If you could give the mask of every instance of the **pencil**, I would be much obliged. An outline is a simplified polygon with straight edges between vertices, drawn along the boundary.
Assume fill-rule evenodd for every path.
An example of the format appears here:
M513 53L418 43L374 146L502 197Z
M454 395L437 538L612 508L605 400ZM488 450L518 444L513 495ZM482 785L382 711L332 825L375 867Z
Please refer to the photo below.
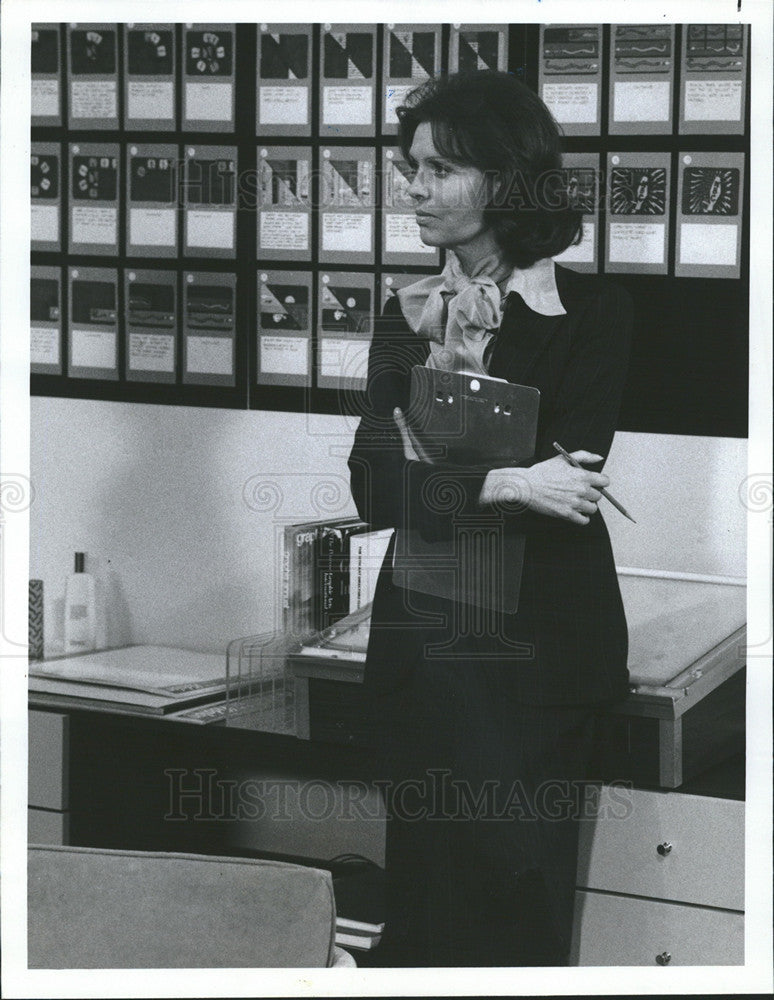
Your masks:
M620 512L632 522L636 523L635 519L631 516L623 506L608 492L604 488L599 488L599 492ZM583 468L583 466L557 442L553 442L553 447L573 466L577 468Z

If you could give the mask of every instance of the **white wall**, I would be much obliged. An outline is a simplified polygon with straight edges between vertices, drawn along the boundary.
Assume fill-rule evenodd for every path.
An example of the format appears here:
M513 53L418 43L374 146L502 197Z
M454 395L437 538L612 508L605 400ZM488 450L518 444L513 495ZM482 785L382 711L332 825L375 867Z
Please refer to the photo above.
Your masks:
M277 596L278 553L284 524L356 513L349 495L346 457L355 424L342 418L273 412L249 412L204 408L142 405L34 397L31 401L31 478L35 489L30 528L31 543L30 576L44 580L44 615L47 649L53 653L62 639L64 586L76 549L87 552L86 569L94 574L104 600L100 645L135 643L178 645L206 651L222 651L231 639L272 629L280 618Z
M348 492L346 460L356 421L330 416L128 404L35 397L31 401L31 476L36 495L32 507L30 576L44 580L46 643L51 654L62 640L64 584L76 550L83 550L103 596L99 645L138 643L178 645L206 651L223 651L230 639L268 630L279 622L277 588L282 525L302 520L355 514ZM613 492L638 520L634 526L609 506L605 513L620 566L742 577L745 572L745 511L736 492L747 472L745 440L630 434L617 435L607 466Z
M742 439L623 433L617 433L605 470L611 480L610 491L638 522L633 524L604 502L602 508L611 535L617 566L742 578L746 573L746 510L738 493L747 475L747 441Z

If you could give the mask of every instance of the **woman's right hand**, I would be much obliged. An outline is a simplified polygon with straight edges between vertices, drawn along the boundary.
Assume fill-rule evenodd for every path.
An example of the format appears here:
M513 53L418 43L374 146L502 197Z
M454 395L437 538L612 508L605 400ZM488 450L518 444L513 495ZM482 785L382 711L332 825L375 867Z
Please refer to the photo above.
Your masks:
M559 455L527 468L502 468L491 470L485 479L480 496L480 502L486 504L496 502L515 502L538 513L567 520L582 525L589 523L590 516L597 511L597 503L601 496L600 489L608 486L610 481L606 475L570 465L563 456ZM596 463L603 460L602 456L579 450L571 454L580 463Z

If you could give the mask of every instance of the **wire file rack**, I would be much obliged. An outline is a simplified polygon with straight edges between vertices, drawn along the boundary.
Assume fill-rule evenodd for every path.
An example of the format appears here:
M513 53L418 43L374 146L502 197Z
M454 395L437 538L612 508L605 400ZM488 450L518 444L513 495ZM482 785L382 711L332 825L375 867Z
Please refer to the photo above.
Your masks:
M232 726L295 735L295 688L293 676L287 665L288 657L298 652L303 641L279 632L267 632L234 640L227 647L226 700L225 724Z

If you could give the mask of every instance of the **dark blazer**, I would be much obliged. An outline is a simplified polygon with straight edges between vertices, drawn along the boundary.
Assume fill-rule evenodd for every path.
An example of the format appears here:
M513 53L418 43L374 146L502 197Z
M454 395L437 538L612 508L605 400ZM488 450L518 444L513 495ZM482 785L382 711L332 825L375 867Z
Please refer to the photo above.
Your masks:
M517 614L486 613L396 587L391 580L391 544L377 583L366 667L366 685L375 691L400 687L423 657L453 654L457 662L485 660L501 665L503 695L527 704L568 705L620 700L627 695L627 631L608 532L600 511L585 526L514 507L489 511L502 519L503 531L524 534L526 542L520 601ZM581 448L606 457L613 439L628 362L632 322L631 300L625 291L611 282L556 266L556 282L566 315L546 316L532 311L517 293L509 293L489 364L490 375L538 388L541 394L535 462L555 457L554 440L571 452ZM455 519L484 511L478 501L486 470L406 461L392 413L395 406L408 408L411 367L427 361L429 343L410 330L394 296L376 321L370 356L365 406L349 460L352 493L360 515L375 528L411 526L429 541L453 537Z

